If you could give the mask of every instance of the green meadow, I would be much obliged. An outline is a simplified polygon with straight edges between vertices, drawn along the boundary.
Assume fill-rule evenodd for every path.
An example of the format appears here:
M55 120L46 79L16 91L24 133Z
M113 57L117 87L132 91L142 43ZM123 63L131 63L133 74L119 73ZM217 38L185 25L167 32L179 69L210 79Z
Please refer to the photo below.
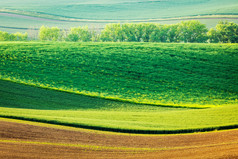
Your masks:
M21 119L95 129L114 131L142 133L172 133L202 131L231 128L237 127L238 121L238 63L238 44L175 44L153 43L81 43L59 42L1 42L0 47L0 54L1 58L0 65L0 91L1 95L0 102L0 116L5 117Z
M164 107L160 107L152 105L146 105L115 101L63 92L39 88L22 84L19 84L8 81L0 80L0 90L1 94L0 103L0 116L3 117L55 124L86 128L99 130L134 133L157 133L161 134L168 133L181 133L216 130L232 128L237 128L238 118L238 105L229 105L221 107L217 107L204 109L178 108Z
M238 76L238 66L237 62L238 58L237 54L238 44L169 44L147 43L97 43L41 42L5 42L0 44L1 58L1 78L12 81L45 88L98 97L108 99L144 104L171 106L204 108L205 107L213 107L217 105L237 104Z

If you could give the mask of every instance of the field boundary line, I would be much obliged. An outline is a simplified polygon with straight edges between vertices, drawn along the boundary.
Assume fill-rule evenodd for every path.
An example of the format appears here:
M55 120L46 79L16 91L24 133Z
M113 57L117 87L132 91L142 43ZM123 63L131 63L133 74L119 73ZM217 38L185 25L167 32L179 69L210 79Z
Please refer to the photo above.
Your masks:
M146 102L142 101L142 102L135 101L132 99L125 99L120 97L114 96L105 96L97 94L94 94L98 92L91 92L77 91L73 91L69 89L53 87L54 86L49 86L42 84L38 83L34 83L17 79L11 79L11 77L7 77L3 76L0 73L0 80L12 82L18 84L29 86L37 88L50 90L54 91L67 93L72 94L85 96L89 97L102 99L107 100L120 102L125 103L138 104L145 105L149 105L161 107L178 108L198 109L205 109L214 107L211 105L203 105L195 106L191 104L185 105L186 104L182 105L174 104L175 105L169 104L151 103Z
M227 125L202 128L187 129L169 130L144 130L140 129L136 130L137 129L131 129L115 128L109 127L95 126L82 124L70 123L53 120L49 120L33 118L23 117L18 116L4 115L0 114L0 117L5 118L16 119L30 121L35 122L39 122L43 123L59 125L64 126L68 126L77 128L81 128L85 129L102 131L109 132L123 133L142 134L155 134L153 135L160 134L168 135L171 134L182 134L193 133L206 132L220 130L236 129L238 128L238 124L231 125Z

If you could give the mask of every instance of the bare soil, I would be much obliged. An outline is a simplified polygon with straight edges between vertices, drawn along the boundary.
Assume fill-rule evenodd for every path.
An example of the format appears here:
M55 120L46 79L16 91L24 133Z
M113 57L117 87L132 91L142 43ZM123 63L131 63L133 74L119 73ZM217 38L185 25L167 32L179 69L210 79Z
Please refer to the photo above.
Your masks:
M0 119L0 158L95 158L156 158L238 158L238 130L221 131L205 133L186 134L178 135L141 135L129 134L107 133L96 131L89 131L82 129L78 129L70 130L46 126L38 126L30 124L12 122ZM86 145L85 147L76 145Z

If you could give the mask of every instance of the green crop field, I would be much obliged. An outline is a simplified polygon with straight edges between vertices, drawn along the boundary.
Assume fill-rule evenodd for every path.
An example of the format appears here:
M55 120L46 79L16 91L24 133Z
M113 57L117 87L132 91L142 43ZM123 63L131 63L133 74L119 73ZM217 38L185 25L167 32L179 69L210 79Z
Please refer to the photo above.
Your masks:
M194 107L209 107L219 105L236 104L237 100L238 80L238 66L237 62L238 58L237 54L238 44L177 44L135 43L73 43L61 42L55 43L33 42L6 42L0 44L1 58L1 78L32 85L47 88L110 99L139 103L171 106Z
M58 42L1 42L0 47L1 62L0 67L1 72L0 91L1 95L0 102L0 116L75 126L116 131L150 132L158 133L167 132L187 132L220 129L236 127L238 123L238 63L238 44L174 44L152 43L80 43Z
M0 80L0 90L1 94L0 103L0 116L4 117L27 120L42 122L78 127L121 132L146 133L179 133L225 129L230 128L236 128L238 121L238 105L228 105L223 107L219 107L204 109L196 109L161 107L150 105L145 105L113 101L96 98L63 92L33 87L2 80Z

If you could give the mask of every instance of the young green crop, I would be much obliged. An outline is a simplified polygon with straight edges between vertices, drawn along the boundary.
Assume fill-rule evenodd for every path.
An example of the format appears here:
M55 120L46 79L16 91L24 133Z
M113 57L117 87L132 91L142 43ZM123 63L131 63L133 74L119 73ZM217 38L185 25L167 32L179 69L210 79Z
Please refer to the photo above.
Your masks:
M238 44L166 44L144 43L73 43L59 42L55 43L31 42L15 42L9 43L0 43L0 49L1 63L0 67L1 71L1 78L13 81L51 89L66 91L81 94L109 99L139 103L169 106L204 107L209 107L217 105L233 104L237 104L238 78L238 66L237 62L238 58L237 52L238 48Z
M0 117L4 117L42 122L79 127L111 131L141 133L180 133L212 130L219 129L238 128L238 109L237 105L229 105L221 107L202 109L174 108L128 103L102 99L85 96L69 93L39 88L34 87L2 80L0 80L0 90L1 94L0 103Z

